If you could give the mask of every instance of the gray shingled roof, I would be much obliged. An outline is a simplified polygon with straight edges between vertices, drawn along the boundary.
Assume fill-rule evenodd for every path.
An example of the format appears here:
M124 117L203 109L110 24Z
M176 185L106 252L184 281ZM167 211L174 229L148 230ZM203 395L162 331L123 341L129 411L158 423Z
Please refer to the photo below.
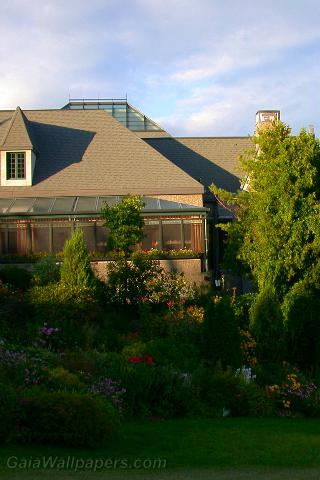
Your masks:
M242 175L240 168L239 155L252 146L251 138L247 137L192 137L174 138L152 138L144 139L147 143L171 161L205 186L205 197L208 201L212 196L208 190L208 186L214 183L219 187L235 193L240 186L240 179Z
M20 145L26 141L26 132L30 132L34 148L38 151L32 187L0 187L0 197L7 197L21 196L21 197L108 195L142 194L146 195L169 194L203 194L203 187L184 171L175 165L137 136L103 111L99 110L32 110L23 112L26 123L24 130L21 125L22 112L0 111L0 139L10 129L10 125L15 128L14 148L26 148L26 145ZM18 117L12 122L13 114ZM19 130L22 136L19 141Z
M4 150L10 150L20 148L29 149L33 149L33 145L32 141L30 137L30 127L28 126L28 122L20 108L21 107L17 107L8 125L1 142L0 148ZM4 125L3 128L4 131Z

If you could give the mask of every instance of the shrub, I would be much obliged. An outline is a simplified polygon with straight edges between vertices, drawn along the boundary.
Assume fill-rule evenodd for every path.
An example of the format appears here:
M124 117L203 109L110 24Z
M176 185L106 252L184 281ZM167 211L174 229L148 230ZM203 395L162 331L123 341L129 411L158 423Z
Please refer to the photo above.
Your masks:
M55 257L49 255L42 258L35 264L33 271L33 284L39 286L43 286L47 285L51 283L57 283L60 279L60 265L57 261Z
M213 368L201 368L192 375L192 385L198 397L198 407L203 415L211 417L220 416L269 416L272 412L272 403L261 388L253 382L245 382L241 375L236 375L232 369L223 369L218 365Z
M83 231L79 228L77 228L73 233L71 238L65 242L63 253L63 262L61 268L61 281L62 283L71 287L86 288L90 287L93 282L93 274L91 267L88 253L85 244Z
M241 329L246 330L248 329L250 320L250 309L256 298L256 293L246 293L248 294L238 295L234 297L234 301L232 304L232 306L237 322Z
M275 296L269 288L261 292L260 292L250 310L250 328L257 342L256 353L258 362L263 363L278 363L286 358L285 337L285 333L283 319L280 305Z
M8 285L4 285L0 280L0 336L8 341L12 343L26 343L34 336L35 331L33 324L29 321L30 317L29 307L25 299L25 295L20 291L13 289Z
M18 289L25 290L29 288L32 278L32 274L27 270L23 268L12 266L6 266L0 269L0 279L4 284L8 284Z
M116 425L117 415L113 407L105 402L100 401L92 396L81 394L73 394L62 392L47 393L38 391L34 394L31 392L29 396L25 396L21 401L21 421L23 437L25 441L32 441L41 442L47 444L55 444L69 446L93 446L98 445L110 439Z
M32 308L34 323L39 327L39 341L49 347L54 349L82 347L87 348L93 344L98 333L100 319L103 313L90 288L68 285L61 283L41 287L37 286L33 287L28 293L28 300ZM59 329L49 336L43 334L43 329L47 327L51 329Z
M226 366L239 367L241 363L240 336L239 329L231 306L229 297L221 297L215 296L208 302L206 307L202 333L202 349L204 358L210 361L214 364L220 362L222 366Z
M85 386L76 374L70 372L61 366L55 368L48 371L48 378L46 383L47 387L51 390L75 391L84 390Z
M124 257L120 257L114 262L110 262L108 269L108 281L106 287L107 302L125 305L128 304L137 304L144 300L148 300L149 294L149 290L148 285L155 275L159 274L161 270L158 261L150 259L147 255L141 252L134 252L129 263Z
M295 285L285 297L282 308L284 313L287 330L288 340L288 349L291 361L303 368L320 367L320 324L319 320L320 304L320 290L316 290L302 282Z
M16 429L18 417L18 408L17 397L15 391L9 386L5 384L1 383L0 384L0 443L7 441L14 435Z
M177 338L168 337L166 338L156 338L146 344L146 350L154 359L155 363L166 366L170 366L184 372L191 372L198 367L200 360L200 350L199 346L189 342L181 341Z

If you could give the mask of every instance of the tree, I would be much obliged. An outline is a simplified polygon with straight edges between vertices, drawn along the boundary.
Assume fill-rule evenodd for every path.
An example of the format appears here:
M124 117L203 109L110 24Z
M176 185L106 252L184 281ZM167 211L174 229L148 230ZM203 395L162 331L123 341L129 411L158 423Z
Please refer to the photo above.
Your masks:
M73 233L71 238L65 242L63 253L63 262L61 268L61 283L73 287L88 287L92 286L93 278L93 273L91 269L89 256L85 244L83 231L79 228L77 228Z
M290 128L278 120L260 130L258 135L252 139L256 147L247 152L241 159L244 172L249 179L250 191L243 191L234 196L213 186L211 188L221 202L233 209L237 220L227 226L228 236L228 253L233 252L233 258L249 266L260 290L271 289L280 302L295 283L299 281L312 270L314 265L320 257L320 145L318 139L302 130L298 136L291 136Z
M144 222L141 216L141 211L144 205L141 196L136 196L128 195L123 198L121 202L111 207L107 205L102 209L101 213L106 222L106 227L109 228L110 232L108 243L109 248L123 254L127 259L130 255L131 251L131 247L142 241L144 237Z

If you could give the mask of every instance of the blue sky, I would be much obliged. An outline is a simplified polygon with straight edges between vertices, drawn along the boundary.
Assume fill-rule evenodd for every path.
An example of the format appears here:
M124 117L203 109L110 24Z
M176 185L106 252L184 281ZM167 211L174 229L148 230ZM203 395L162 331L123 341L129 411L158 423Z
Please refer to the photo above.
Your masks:
M196 136L247 135L253 132L255 113L258 109L280 109L282 119L296 131L313 124L318 137L320 128L320 1L313 0L71 0L1 0L0 10L1 30L0 55L2 68L0 74L0 108L29 108L62 107L70 98L81 97L119 98L128 95L129 102L157 121L173 135Z

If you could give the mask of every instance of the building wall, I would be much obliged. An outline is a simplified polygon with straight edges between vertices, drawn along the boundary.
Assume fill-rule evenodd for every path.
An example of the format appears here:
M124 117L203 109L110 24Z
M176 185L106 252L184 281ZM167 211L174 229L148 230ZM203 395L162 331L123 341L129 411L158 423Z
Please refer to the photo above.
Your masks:
M155 198L163 199L165 200L183 203L200 207L204 206L203 205L203 196L200 194L186 194L184 195L154 195Z

